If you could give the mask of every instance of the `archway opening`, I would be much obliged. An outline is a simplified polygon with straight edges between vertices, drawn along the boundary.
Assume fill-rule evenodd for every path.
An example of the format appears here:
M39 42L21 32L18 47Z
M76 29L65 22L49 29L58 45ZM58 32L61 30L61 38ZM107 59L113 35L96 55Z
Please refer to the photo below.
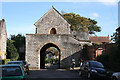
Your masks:
M52 43L49 43L45 45L41 48L40 53L40 69L44 69L47 68L47 69L51 68L56 69L56 68L60 68L60 49L59 49L57 45L56 47L56 45Z
M53 28L50 30L50 34L56 34L56 30L57 29Z

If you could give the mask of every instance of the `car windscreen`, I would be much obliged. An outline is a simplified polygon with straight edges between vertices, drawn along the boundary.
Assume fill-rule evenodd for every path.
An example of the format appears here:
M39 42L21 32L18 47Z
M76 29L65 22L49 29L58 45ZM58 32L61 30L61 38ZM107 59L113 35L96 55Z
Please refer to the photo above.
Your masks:
M9 62L6 64L21 64L25 69L25 65L21 62Z
M22 76L22 72L20 66L4 66L4 67L0 67L1 68L2 68L2 77L15 76Z
M98 62L90 62L90 66L93 67L103 68L104 66L103 67L102 63Z
M8 62L8 64L21 64L21 62Z

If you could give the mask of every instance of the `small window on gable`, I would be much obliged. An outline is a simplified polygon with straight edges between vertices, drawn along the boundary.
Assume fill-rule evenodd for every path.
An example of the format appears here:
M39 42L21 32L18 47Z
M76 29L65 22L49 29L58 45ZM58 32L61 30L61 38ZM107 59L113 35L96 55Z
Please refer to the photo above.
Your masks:
M56 34L56 30L57 29L53 28L50 30L50 34Z

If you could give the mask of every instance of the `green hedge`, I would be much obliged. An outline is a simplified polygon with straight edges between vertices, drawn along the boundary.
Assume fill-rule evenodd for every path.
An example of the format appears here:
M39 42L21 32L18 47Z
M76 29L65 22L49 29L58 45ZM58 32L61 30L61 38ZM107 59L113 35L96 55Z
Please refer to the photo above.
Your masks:
M58 61L59 59L60 58L53 59L49 58L45 60L45 63L54 63Z
M2 59L4 60L0 60L0 66L2 64L6 64L10 61L12 60L9 59Z

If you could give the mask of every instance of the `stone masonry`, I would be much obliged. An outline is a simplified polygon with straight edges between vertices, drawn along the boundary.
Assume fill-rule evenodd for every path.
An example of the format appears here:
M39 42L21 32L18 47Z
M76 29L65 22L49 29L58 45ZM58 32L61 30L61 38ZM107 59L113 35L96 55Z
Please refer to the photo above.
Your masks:
M0 59L6 59L5 52L6 54L6 48L7 38L7 34L6 29L5 20L3 19L1 20L0 21Z
M48 11L48 12L35 23L36 29L36 34L26 34L26 60L30 65L32 68L36 68L40 69L40 60L42 59L40 59L42 55L39 54L42 54L41 51L41 48L42 50L44 46L50 43L56 46L57 46L57 49L58 47L60 51L59 55L60 53L60 67L69 67L71 66L71 62L72 58L75 58L76 62L76 65L80 63L79 62L80 56L82 52L81 51L83 47L84 44L90 44L87 37L90 37L85 35L83 38L83 35L81 41L80 39L80 35L79 38L73 36L70 31L70 26L71 26L57 10L53 7ZM51 34L51 30L54 29L54 32L52 32L56 34Z

